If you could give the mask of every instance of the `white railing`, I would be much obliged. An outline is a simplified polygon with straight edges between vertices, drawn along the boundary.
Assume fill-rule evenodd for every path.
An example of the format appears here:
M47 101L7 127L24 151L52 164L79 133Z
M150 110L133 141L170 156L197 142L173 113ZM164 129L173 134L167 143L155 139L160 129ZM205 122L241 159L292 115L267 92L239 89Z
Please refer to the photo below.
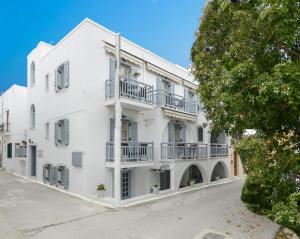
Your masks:
M210 144L210 157L224 157L228 156L228 151L229 153L228 146L227 144L226 144Z
M151 86L133 79L124 77L120 77L120 97L122 97L136 101L148 104L153 104L153 86ZM112 98L115 96L114 87L114 81L113 79L109 79L105 81L105 98L107 99Z
M122 162L143 161L152 161L153 159L153 143L145 142L135 142L129 141L131 142L121 142L121 160ZM107 142L106 145L106 161L114 161L114 142Z
M168 108L185 113L187 113L196 115L198 111L198 104L194 100L190 100L178 95L171 93L168 92L164 90L156 90L154 93L154 97L156 101L156 104Z
M164 160L195 160L200 159L207 158L207 146L206 144L192 143L161 143L161 159Z

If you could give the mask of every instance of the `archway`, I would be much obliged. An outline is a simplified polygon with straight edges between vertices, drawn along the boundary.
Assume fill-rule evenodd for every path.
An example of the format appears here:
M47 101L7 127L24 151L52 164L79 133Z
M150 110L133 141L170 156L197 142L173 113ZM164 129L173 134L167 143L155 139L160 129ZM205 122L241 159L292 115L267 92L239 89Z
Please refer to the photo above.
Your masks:
M227 169L226 171L226 167L223 162L218 162L214 167L213 172L212 170L211 181L217 181L221 179L227 178L228 176Z
M195 165L190 165L185 171L181 179L179 187L180 188L186 187L191 185L191 181L194 180L195 183L203 183L203 177L201 172L199 168Z

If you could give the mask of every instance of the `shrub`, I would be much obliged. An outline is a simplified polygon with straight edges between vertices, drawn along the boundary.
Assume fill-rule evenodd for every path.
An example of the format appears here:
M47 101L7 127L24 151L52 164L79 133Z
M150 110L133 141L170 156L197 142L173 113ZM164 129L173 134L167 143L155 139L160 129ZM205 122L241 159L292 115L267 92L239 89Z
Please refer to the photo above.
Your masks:
M105 191L106 189L104 184L101 184L97 185L97 191Z
M286 204L285 202L281 202L277 203L273 206L272 211L271 217L278 223L293 230L299 235L300 233L300 193L294 193L290 195L286 201Z

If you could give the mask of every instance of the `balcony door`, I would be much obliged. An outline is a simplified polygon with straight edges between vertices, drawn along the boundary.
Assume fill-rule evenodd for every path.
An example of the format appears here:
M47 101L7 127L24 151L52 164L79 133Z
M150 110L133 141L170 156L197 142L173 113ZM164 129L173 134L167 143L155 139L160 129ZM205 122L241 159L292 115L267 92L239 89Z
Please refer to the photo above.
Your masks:
M121 128L122 126L121 133L121 142L128 142L132 141L133 142L138 141L138 126L137 122L129 120L122 120ZM114 140L114 135L115 121L114 119L110 119L110 141L113 142Z
M186 140L186 128L183 123L171 121L168 125L168 141L171 143L178 143L185 142Z

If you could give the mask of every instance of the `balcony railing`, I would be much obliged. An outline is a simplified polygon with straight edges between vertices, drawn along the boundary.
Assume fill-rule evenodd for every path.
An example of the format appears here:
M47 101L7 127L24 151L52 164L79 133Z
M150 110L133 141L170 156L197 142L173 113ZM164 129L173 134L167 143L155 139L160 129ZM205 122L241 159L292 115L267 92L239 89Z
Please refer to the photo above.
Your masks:
M152 104L154 103L153 98L153 86L148 85L130 78L120 77L120 97L122 97L136 101L148 104ZM109 79L105 81L105 98L107 99L115 97L114 86L114 79Z
M228 145L226 144L210 144L210 157L224 157L228 156Z
M135 142L129 141L131 142L121 142L121 161L124 162L145 161L152 161L153 159L153 143L145 142ZM106 161L114 161L114 142L107 142L106 145Z
M9 132L10 128L10 123L3 123L1 124L0 125L0 133L5 133Z
M200 159L207 158L207 145L205 144L191 143L161 143L161 159L164 160L195 160Z
M162 106L178 111L185 113L193 114L196 115L198 110L198 104L194 100L190 100L178 95L164 91L165 90L155 90L154 95L156 100L156 104Z

